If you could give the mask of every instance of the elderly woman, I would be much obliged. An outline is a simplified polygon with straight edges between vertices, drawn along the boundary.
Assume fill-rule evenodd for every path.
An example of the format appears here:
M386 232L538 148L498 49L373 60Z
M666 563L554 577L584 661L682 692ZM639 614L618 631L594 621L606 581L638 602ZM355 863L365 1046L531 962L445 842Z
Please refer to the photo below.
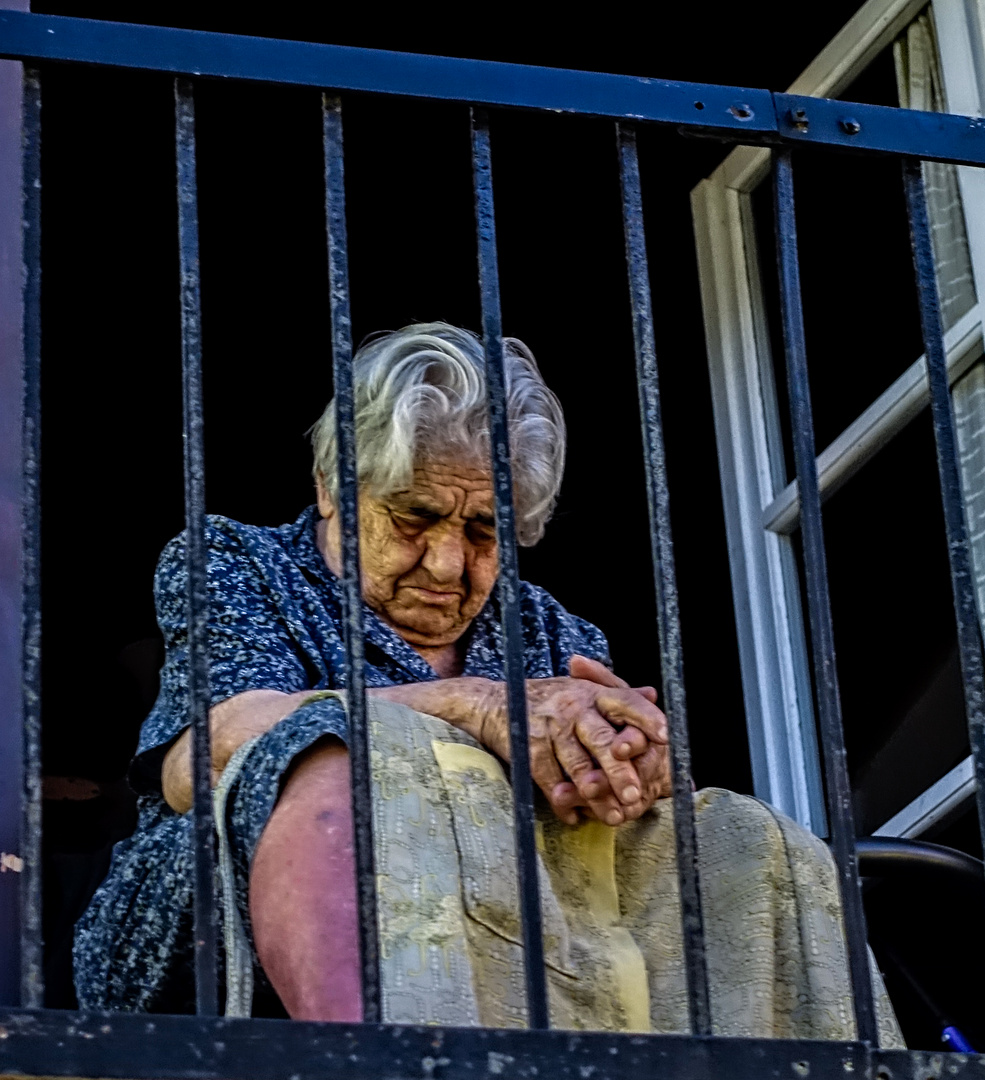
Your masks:
M372 339L354 358L361 554L385 1019L409 1022L523 1024L524 1014L508 780L501 764L509 759L496 581L498 570L482 344L467 332L436 322ZM334 414L330 405L314 429L316 505L280 529L210 518L208 574L213 765L225 882L226 967L232 1001L244 979L257 982L255 1012L279 1002L292 1018L359 1020L360 997L343 660ZM532 775L545 799L538 823L551 1020L559 1026L672 1031L687 1027L667 764L666 723L651 687L633 689L612 673L605 636L534 585L521 586ZM755 801L715 790L696 795L715 1029L730 1034L851 1038L853 1025L835 878L823 844ZM191 1004L192 794L185 692L184 548L180 537L165 548L154 580L158 615L167 650L159 697L143 728L130 779L142 795L139 829L118 848L109 874L78 927L75 958L79 1003L86 1008L183 1011ZM542 536L560 486L566 440L562 412L525 345L507 340L505 360L519 543L532 545ZM895 1039L891 1010L883 1000L884 1035Z

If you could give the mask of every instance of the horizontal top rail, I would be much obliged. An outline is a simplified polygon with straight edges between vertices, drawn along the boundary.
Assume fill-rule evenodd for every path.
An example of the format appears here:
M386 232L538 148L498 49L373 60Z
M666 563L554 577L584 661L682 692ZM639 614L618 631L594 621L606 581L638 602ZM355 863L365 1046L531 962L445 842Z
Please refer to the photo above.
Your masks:
M256 81L454 101L653 122L749 144L810 144L911 156L974 165L985 165L985 119L858 104L744 88L437 56L9 11L0 12L0 57L31 62L52 61L157 71L180 75Z
M361 91L679 124L766 133L775 129L770 92L765 91L487 61L103 21L5 11L0 14L0 56L11 59L66 61L171 72L175 74L261 81L338 90Z
M842 148L881 152L958 163L984 164L985 118L871 105L777 93L773 95L779 133L786 144L810 143Z

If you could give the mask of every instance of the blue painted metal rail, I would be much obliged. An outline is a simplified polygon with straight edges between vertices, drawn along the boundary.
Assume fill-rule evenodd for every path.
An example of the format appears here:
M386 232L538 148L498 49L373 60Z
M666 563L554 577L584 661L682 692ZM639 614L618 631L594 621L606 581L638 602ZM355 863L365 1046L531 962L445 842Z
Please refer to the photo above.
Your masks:
M197 735L196 812L200 837L196 887L199 1017L83 1017L43 1011L39 906L40 799L39 590L40 510L37 499L40 337L40 76L30 69L26 85L26 415L28 479L25 606L27 754L25 929L24 1009L0 1014L0 1073L60 1076L146 1077L231 1076L263 1080L288 1072L302 1080L338 1067L351 1077L408 1076L445 1080L494 1075L634 1078L642 1072L693 1077L821 1075L928 1076L924 1055L873 1051L877 1031L867 961L830 617L800 298L790 149L803 144L903 157L923 322L934 392L934 415L976 769L985 777L985 725L981 647L971 587L924 198L915 158L985 165L985 120L890 109L752 90L8 12L0 16L0 56L36 65L71 63L156 71L176 78L188 471L189 622L195 675L189 690ZM208 779L206 555L202 541L204 494L192 82L204 77L302 85L334 92L323 100L329 264L338 419L354 795L360 889L365 1017L375 1022L380 1014L368 759L362 665L355 452L340 90L613 118L616 127L657 591L665 694L668 707L693 1038L397 1028L373 1022L354 1027L213 1019L217 1004ZM662 124L731 141L776 146L782 304L798 452L811 614L827 765L834 852L841 878L860 1042L825 1043L713 1039L714 1019L705 970L695 832L692 818L683 673L636 134L638 122ZM513 756L530 1028L547 1028L550 1015L542 964L530 775L524 765L526 725L504 385L491 173L491 139L484 108L473 109L473 164L499 536ZM985 1057L953 1055L948 1074L980 1073ZM979 802L985 821L985 783Z
M839 102L752 89L321 44L5 11L0 13L0 58L68 62L159 71L179 75L267 82L445 100L661 123L713 134L739 142L817 144L854 150L879 151L966 164L985 164L985 119Z

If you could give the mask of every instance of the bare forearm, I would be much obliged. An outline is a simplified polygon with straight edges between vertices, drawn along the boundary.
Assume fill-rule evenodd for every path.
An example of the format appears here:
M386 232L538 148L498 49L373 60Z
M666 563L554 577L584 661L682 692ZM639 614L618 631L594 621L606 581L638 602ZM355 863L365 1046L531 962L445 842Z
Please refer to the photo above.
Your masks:
M505 703L502 683L483 678L466 676L427 682L396 685L368 690L369 694L385 700L405 705L417 711L443 720L452 726L464 731L496 752L501 752L504 748L494 745Z
M273 728L280 720L289 715L311 694L310 689L290 694L272 690L256 690L237 695L210 709L210 721L213 785L236 750L245 742ZM178 813L186 813L193 804L193 788L191 764L192 732L187 728L165 756L162 768L162 789L166 802Z
M373 689L369 693L439 718L471 735L497 752L504 753L506 748L498 745L499 718L503 707L502 684L483 678L463 677L432 682L409 684ZM217 781L232 755L244 742L268 731L297 708L313 692L309 690L288 694L272 690L256 690L238 695L214 707L210 712L213 784ZM193 788L191 765L191 730L186 730L166 755L162 769L162 788L167 803L179 813L186 813L193 804Z

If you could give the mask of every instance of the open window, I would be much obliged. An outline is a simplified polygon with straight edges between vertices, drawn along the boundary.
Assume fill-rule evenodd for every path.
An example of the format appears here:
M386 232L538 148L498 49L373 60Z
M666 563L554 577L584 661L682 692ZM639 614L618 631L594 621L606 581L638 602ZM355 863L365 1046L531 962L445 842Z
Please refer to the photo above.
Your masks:
M891 647L875 640L862 678L869 679L869 716L857 718L859 754L852 770L859 832L926 838L968 809L974 791L953 637L953 617L944 611L926 615L921 595L928 571L918 543L909 557L893 552L904 543L901 506L929 401L925 362L902 303L892 304L899 250L883 247L873 221L885 208L865 204L864 175L834 181L823 197L837 203L839 182L850 192L848 222L832 224L831 242L861 233L876 281L848 309L838 304L830 259L818 319L833 324L808 339L816 396L841 399L828 415L847 417L833 426L819 418L817 459L822 498L829 499L846 484L845 509L830 504L832 532L843 536L846 561L864 550L879 563L880 544L888 557L871 571L899 601L912 595L914 634L940 623L923 648L925 665L907 663L905 650L897 650L894 678L907 685L878 694L873 685L895 668L872 661ZM772 269L768 150L740 146L691 192L752 766L757 794L822 835L826 831L798 565L798 497L786 446L784 388L774 375L775 329L764 276ZM961 0L937 0L931 5L896 0L869 0L793 83L791 93L982 116L983 82L981 11ZM985 380L980 297L985 289L985 191L975 170L925 163L952 393L958 424L963 490L971 535L979 611L985 610ZM859 512L876 469L893 479L897 512ZM840 625L835 583L835 633L853 637L849 606ZM838 536L829 536L830 558L837 560ZM880 700L891 715L870 719ZM864 561L852 569L858 583L866 575ZM880 391L866 400L855 397L873 385ZM852 757L851 707L845 708ZM892 637L892 628L869 633Z

